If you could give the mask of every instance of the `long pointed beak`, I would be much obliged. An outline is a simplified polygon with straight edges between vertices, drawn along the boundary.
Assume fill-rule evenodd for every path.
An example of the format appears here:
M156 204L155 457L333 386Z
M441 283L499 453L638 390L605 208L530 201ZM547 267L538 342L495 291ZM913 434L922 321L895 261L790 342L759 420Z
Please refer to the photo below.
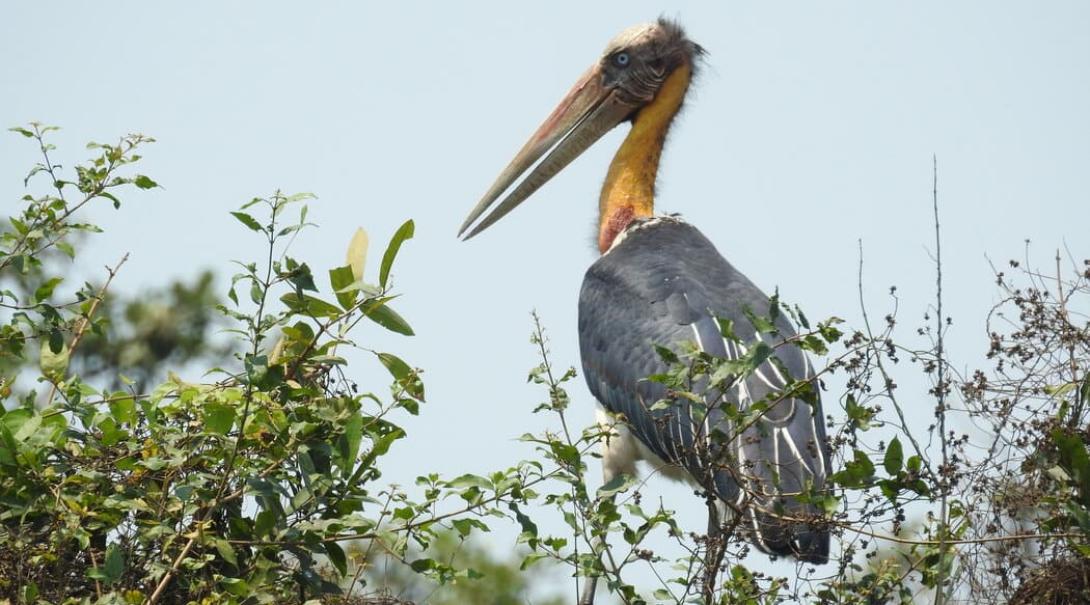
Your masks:
M606 133L628 117L636 107L620 101L613 89L603 85L601 68L595 65L583 75L497 178L491 187L469 214L459 229L459 237L487 210L532 166L549 151L547 156L486 216L463 238L468 240L505 216L592 145Z

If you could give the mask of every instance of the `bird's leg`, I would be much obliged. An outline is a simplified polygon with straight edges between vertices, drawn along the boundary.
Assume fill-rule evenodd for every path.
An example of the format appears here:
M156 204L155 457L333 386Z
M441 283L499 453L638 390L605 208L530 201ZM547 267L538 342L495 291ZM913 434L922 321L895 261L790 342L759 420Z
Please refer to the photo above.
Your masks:
M579 605L593 605L598 577L596 576L591 576L586 579L579 601Z
M598 575L590 575L585 578L585 582L577 605L593 605L598 579ZM606 546L604 537L596 535L592 540L591 546L594 552L599 554ZM613 478L613 474L607 465L604 465L603 472L604 481L603 485L607 483ZM600 554L596 555L600 563ZM607 444L604 448L608 448Z
M707 503L709 513L704 566L702 593L704 601L707 605L711 605L714 601L719 569L725 550L725 540L720 523L720 518L718 504L715 498L708 496Z
M585 582L577 605L593 605L595 596L598 579L598 575L590 575L585 578ZM592 540L592 550L599 554L606 546L604 537L596 536ZM607 477L606 482L608 482L610 473L607 471L602 474ZM600 553L597 557L600 563Z

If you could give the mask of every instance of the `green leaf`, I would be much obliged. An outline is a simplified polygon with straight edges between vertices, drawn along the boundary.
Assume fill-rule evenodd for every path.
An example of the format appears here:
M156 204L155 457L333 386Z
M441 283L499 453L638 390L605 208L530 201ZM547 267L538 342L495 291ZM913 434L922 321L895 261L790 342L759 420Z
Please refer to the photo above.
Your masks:
M427 558L413 560L410 564L411 569L415 572L420 573L436 568L436 563L433 559Z
M908 470L912 472L919 472L922 466L922 462L920 456L913 455L908 458L906 465Z
M757 332L762 334L769 333L776 333L777 329L773 322L769 319L765 317L759 316L747 307L748 308L743 309L743 313Z
M389 370L391 374L396 380L401 381L410 376L413 372L411 367L397 356L389 353L379 352L377 355L382 364Z
M329 271L330 284L341 307L346 311L352 308L356 302L358 290L346 289L356 281L352 267L346 266L342 266Z
M447 486L453 489L460 489L468 487L475 487L488 490L492 488L492 483L487 479L481 476L472 474L465 474L447 482Z
M822 337L830 344L838 341L843 335L841 331L833 326L833 324L843 323L843 319L832 317L827 322L819 323L818 330Z
M29 582L22 587L19 594L21 603L36 603L39 594L39 590L36 583L32 582Z
M377 458L387 453L394 442L406 436L402 429L397 429L379 437L372 436L372 447L370 451L362 457L360 464L350 481L349 484L354 483L354 479L364 471L371 468Z
M873 411L865 406L859 404L850 393L847 397L845 408L848 417L855 425L859 429L865 431L870 428L870 422L874 415Z
M36 303L40 303L50 297L55 289L55 287L63 281L63 277L53 277L41 285L35 290L34 297Z
M884 457L883 464L886 471L889 475L896 475L901 471L903 463L903 453L902 446L898 438L894 437L888 446Z
M312 296L308 295L300 296L295 292L282 295L281 300L288 308L297 313L301 313L311 317L321 317L336 318L340 317L343 313L337 306Z
M410 336L414 335L414 331L403 318L386 304L383 303L364 310L365 314L373 321L391 331L405 335Z
M18 408L7 412L0 419L0 424L10 432L14 440L22 440L36 429L41 421L40 415L36 412L25 408ZM24 431L23 427L29 424L27 422L34 418L36 423L29 431Z
M217 551L220 555L222 559L230 563L233 567L238 568L238 563L236 554L232 546L226 539L220 538L213 538L212 541Z
M638 478L632 475L621 473L614 476L612 479L597 490L597 497L602 498L607 497L626 490L638 482Z
M211 402L205 404L202 410L206 429L211 432L219 434L225 434L229 432L234 423L235 417L235 407L221 403Z
M261 305L265 294L265 289L262 284L257 280L255 279L251 281L250 292L250 300L256 305Z
M1085 445L1079 437L1067 434L1062 429L1054 429L1051 433L1052 440L1056 445L1060 455L1060 463L1074 479L1079 489L1079 500L1086 506L1090 506L1090 458Z
M310 268L306 263L298 264L291 258L285 259L289 269L287 277L297 291L312 291L317 292L317 288L314 282L312 273Z
M669 409L677 405L677 401L673 399L669 398L662 398L653 403L648 409L651 411L659 411Z
M121 203L119 199L111 193L107 191L101 191L98 195L111 201L114 208L116 209L120 208Z
M16 457L16 453L19 448L10 429L4 424L0 422L0 465L4 466L13 467L19 465Z
M508 505L511 511L514 512L517 521L520 525L523 534L531 539L531 548L533 548L539 531L537 525L525 514L521 511L515 502L510 502Z
M101 433L101 441L103 445L112 446L128 436L127 432L119 428L116 421L110 416L100 416L95 426Z
M824 495L817 499L818 504L826 514L830 515L836 512L840 505L840 500L838 497L831 495Z
M462 538L468 537L474 528L484 532L490 531L489 527L478 519L468 518L463 519L456 519L452 521L452 525Z
M347 562L345 553L341 547L335 542L325 542L324 547L330 561L338 571L341 577L347 576Z
M833 482L845 487L854 488L862 487L869 484L873 478L875 468L868 455L863 451L856 449L854 452L854 459L846 463L844 469L832 475L831 479Z
M272 529L276 526L276 516L271 510L263 510L255 517L254 536L261 537L271 534Z
M767 360L773 354L773 348L763 341L757 341L748 352L746 359L747 372L752 372Z
M1090 545L1078 543L1074 543L1073 545L1076 550L1085 558L1090 558ZM31 601L27 598L27 602Z
M386 287L388 276L393 263L403 242L408 239L412 238L414 234L414 222L410 219L400 226L392 238L383 256L380 268L380 276L379 283L382 288Z
M811 326L806 316L800 308L796 304L794 308L797 320L803 329L810 330Z
M124 560L121 551L116 544L110 544L106 552L103 570L105 583L112 584L121 578L124 571Z
M251 596L253 591L245 580L238 578L231 578L225 577L219 580L219 581L226 589L230 593L237 596ZM139 603L142 593L136 592L136 600L130 601L134 603Z
M531 552L525 556L519 567L520 571L524 571L540 561L546 559L550 559L551 557L550 553L540 552Z
M253 355L247 354L244 359L244 368L248 379L250 383L254 384L263 382L268 375L268 355Z
M68 419L62 414L44 414L42 417L42 429L38 434L50 435L49 440L56 446L60 447L67 439L65 432L68 427Z
M817 355L824 356L829 352L825 342L820 338L813 334L806 334L798 343L799 347L806 351L812 352Z
M898 493L899 495L900 484L894 480L881 480L877 483L882 493L891 503L896 504Z
M338 444L339 464L342 470L342 476L348 477L354 468L356 459L362 439L363 418L358 414L353 414L344 425L344 432L338 440Z
M48 346L50 351L55 354L61 354L66 348L66 344L64 338L64 336L59 327L54 326L49 334L48 341Z
M858 468L860 473L865 477L869 477L873 476L875 469L873 464L868 455L860 450L856 449L854 452L854 460L848 463L849 466L854 466Z
M667 364L672 365L679 363L679 357L671 349L658 345L653 345L656 352L662 361Z
M395 355L388 353L381 352L376 354L379 359L395 379L398 385L402 388L411 396L422 401L425 397L424 388L423 384L416 371L405 362Z
M769 300L769 304L768 319L773 323L780 317L780 307L778 286Z
M232 211L230 214L240 221L240 222L253 231L258 232L263 231L263 228L258 221L248 214L240 211Z
M130 396L127 396L122 393L118 393L113 397L109 403L110 413L118 423L124 423L135 424L136 420L136 407L134 399Z
M153 180L145 175L138 175L134 178L133 183L139 188L145 190L158 187L160 186Z
M552 453L558 461L570 466L575 467L581 463L580 451L575 446L559 441L553 441L549 443Z
M734 320L717 317L715 319L718 325L721 335L728 340L735 342L741 342L741 340L734 332Z

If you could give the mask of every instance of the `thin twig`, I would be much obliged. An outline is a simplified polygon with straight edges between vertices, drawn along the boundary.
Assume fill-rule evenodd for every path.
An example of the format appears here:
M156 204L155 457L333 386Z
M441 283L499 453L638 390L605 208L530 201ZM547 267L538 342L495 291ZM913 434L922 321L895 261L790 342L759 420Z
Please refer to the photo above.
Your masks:
M860 308L868 338L868 343L879 371L882 376L884 389L888 398L892 404L901 424L902 429L919 457L923 460L927 459L921 447L910 430L902 408L894 393L894 383L887 371L882 361L882 356L875 346L873 333L870 324L864 297L863 282L863 269L864 261L862 241L861 238L858 242L859 255L857 284ZM930 463L928 469L930 473Z
M129 258L129 253L125 253L118 263L111 268L107 267L108 275L107 279L94 297L86 314L81 318L71 342L68 346L68 354L70 358L74 354L82 339L87 329L91 324L94 315L103 300L110 285L121 268ZM51 381L51 388L46 400L46 407L50 407L57 392L58 386L56 381Z
M554 376L546 342L545 329L535 309L531 313L534 325L534 338L539 348L538 352L547 378L551 405L559 417L567 445L574 446L563 407L558 405L560 388L559 383ZM577 523L581 522L582 528L578 530L573 527L573 545L575 560L579 560L579 533L586 533L585 515L575 515ZM585 478L580 467L577 464L573 470L576 475L579 484L586 484ZM580 577L576 573L575 580L575 588L576 602L581 597ZM571 489L573 506L578 506L579 501L576 484L572 484Z
M936 287L936 325L937 329L936 340L937 376L936 396L938 400L937 411L942 463L939 473L940 500L939 557L934 605L942 605L945 601L947 535L948 527L948 501L949 481L948 454L946 430L946 391L945 374L942 281L941 241L937 194L937 156L933 155L933 204L935 239Z

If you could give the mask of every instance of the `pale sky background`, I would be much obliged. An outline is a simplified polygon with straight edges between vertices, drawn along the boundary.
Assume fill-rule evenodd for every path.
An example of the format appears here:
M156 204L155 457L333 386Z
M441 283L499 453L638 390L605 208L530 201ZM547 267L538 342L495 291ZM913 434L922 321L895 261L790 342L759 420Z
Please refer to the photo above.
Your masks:
M164 185L160 191L128 193L120 213L102 205L92 217L106 228L80 263L85 271L133 253L116 286L130 293L211 267L226 284L231 259L257 259L260 244L227 214L249 198L276 190L316 192L309 216L322 227L299 237L292 255L308 261L318 275L343 262L345 245L358 225L371 234L370 277L392 230L409 217L417 222L417 237L404 247L396 269L397 307L418 333L407 339L368 325L358 336L365 345L395 353L424 369L429 401L421 416L403 421L411 437L387 458L386 480L407 484L424 472L482 472L512 464L528 453L516 436L545 427L547 418L529 412L545 395L524 380L537 359L527 340L535 307L547 323L557 365L578 365L576 302L583 271L595 259L594 226L598 188L624 129L620 127L509 217L469 244L455 239L456 228L499 171L611 37L623 28L664 15L677 18L709 53L703 74L673 132L662 165L658 203L662 211L681 212L762 288L804 306L811 319L836 314L859 326L856 280L859 238L866 249L866 299L877 318L889 311L888 286L899 286L904 336L909 339L932 297L931 157L937 154L951 354L961 367L983 365L985 312L998 299L988 262L1022 256L1028 238L1034 263L1052 268L1054 250L1065 245L1078 260L1090 255L1090 4L1083 2L709 2L375 3L191 2L168 9L159 3L9 2L0 7L0 126L36 120L61 126L55 159L68 166L88 156L82 144L136 131L156 137L139 169ZM23 138L6 132L0 139L0 194L10 204L22 194L22 176L38 156ZM683 526L703 530L703 506L689 491L654 481L644 491L682 509ZM906 383L901 396L924 424L933 409L921 383ZM572 418L590 423L593 401L581 378L573 386ZM365 388L384 390L385 370L368 360L351 370ZM837 380L832 380L825 408L840 416Z

